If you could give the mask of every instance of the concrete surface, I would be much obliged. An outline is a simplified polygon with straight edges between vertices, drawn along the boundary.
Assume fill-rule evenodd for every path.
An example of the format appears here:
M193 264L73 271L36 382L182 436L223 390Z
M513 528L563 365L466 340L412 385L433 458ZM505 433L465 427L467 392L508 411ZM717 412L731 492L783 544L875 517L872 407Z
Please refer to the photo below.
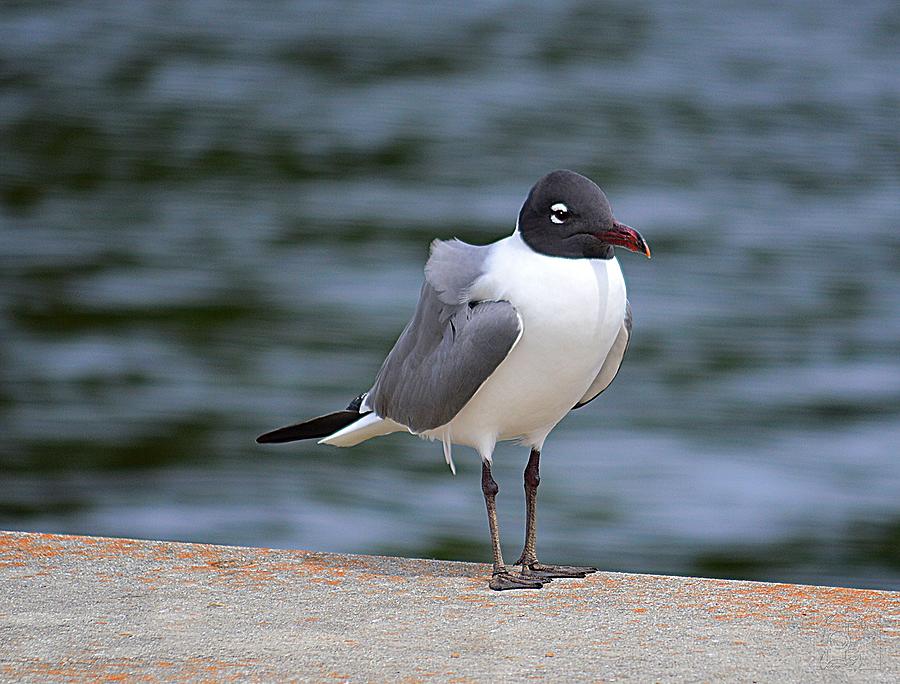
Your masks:
M452 682L553 681L900 681L900 592L609 573L599 573L583 580L558 580L542 590L496 593L485 588L490 568L485 565L145 541L0 532L0 678L4 681L204 681L251 680Z

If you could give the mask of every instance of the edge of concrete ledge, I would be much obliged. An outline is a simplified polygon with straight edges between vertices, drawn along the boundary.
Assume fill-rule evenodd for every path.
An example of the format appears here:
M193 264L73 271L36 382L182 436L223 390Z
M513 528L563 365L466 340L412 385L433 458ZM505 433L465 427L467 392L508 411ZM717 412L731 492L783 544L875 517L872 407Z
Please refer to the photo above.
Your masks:
M127 678L160 681L192 679L244 679L492 681L527 677L581 681L636 679L743 679L794 680L837 677L845 680L900 679L900 592L598 571L584 579L554 581L541 590L493 592L485 587L491 568L483 564L171 542L0 531L0 679L66 681Z

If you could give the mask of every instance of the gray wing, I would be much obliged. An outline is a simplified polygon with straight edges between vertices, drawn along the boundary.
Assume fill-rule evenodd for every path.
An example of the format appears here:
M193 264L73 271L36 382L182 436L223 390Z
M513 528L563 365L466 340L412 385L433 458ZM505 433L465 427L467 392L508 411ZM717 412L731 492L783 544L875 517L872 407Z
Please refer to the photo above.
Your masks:
M573 408L580 408L591 401L608 388L617 375L630 342L632 326L632 313L630 305L626 300L626 310L622 326L597 376L583 397Z
M448 423L463 407L505 358L518 339L521 331L521 321L514 307L507 301L469 302L468 293L471 285L481 274L489 247L477 247L457 241L435 242L426 269L426 277L414 316L387 357L365 401L381 417L388 418L418 433Z
M483 272L484 264L491 249L491 245L481 246L472 245L455 239L446 241L434 240L431 244L431 253L425 267L425 279L434 289L441 302L452 305L457 305L469 302L469 291L472 285Z

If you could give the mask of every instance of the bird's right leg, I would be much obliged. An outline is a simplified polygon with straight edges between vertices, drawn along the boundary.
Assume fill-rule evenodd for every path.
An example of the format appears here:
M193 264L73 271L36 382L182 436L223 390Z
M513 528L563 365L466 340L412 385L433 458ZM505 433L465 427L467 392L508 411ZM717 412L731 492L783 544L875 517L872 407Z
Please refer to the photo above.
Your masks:
M496 591L512 589L541 588L546 580L529 579L508 571L504 563L501 550L496 510L496 495L500 489L493 479L488 461L482 460L482 488L486 505L490 530L493 556L493 572L489 587Z
M524 548L516 564L522 567L522 576L532 579L539 579L546 582L553 578L582 578L591 573L596 572L597 568L586 566L573 566L547 565L539 562L536 553L536 502L537 490L540 483L540 451L534 447L530 453L529 461L524 472L524 483L526 499L526 536Z

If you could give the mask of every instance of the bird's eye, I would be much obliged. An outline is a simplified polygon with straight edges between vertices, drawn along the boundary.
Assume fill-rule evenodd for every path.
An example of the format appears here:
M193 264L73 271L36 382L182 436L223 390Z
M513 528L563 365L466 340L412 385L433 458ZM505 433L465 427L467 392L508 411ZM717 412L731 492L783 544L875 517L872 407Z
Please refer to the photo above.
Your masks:
M551 206L551 211L550 218L552 222L559 224L563 223L570 217L570 213L566 205L562 203L557 203Z

